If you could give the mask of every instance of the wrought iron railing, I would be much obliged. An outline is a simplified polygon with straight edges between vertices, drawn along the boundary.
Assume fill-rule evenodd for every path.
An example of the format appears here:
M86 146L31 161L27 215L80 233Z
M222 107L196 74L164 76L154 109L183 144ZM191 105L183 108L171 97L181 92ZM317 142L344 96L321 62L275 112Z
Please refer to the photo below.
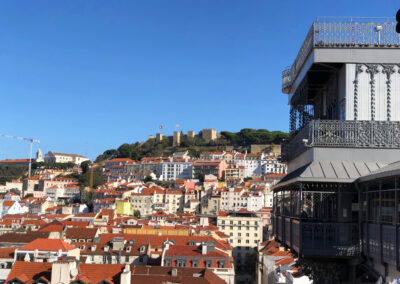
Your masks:
M309 124L304 127L289 140L282 148L282 159L288 161L294 158L306 150L307 147L338 147L361 148L400 148L400 121L359 121L337 120L312 120Z
M288 92L298 73L314 47L344 48L348 47L367 48L375 47L380 48L398 48L400 45L400 37L395 28L396 24L392 19L384 18L351 18L347 19L333 18L318 18L312 25L306 37L290 70L284 70L282 76L282 88L283 92Z
M282 89L284 90L290 88L291 84L292 84L291 79L291 75L290 77L291 71L290 67L286 69L282 72Z

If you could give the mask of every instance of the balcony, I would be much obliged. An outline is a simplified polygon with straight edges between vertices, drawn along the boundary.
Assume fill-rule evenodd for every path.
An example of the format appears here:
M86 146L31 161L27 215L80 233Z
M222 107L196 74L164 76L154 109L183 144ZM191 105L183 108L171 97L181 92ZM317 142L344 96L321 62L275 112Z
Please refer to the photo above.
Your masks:
M385 148L400 149L400 121L356 121L334 120L313 120L292 136L290 140L282 145L282 160L289 161L293 159L311 147L328 147L363 148Z
M358 256L360 252L359 230L357 222L347 223L313 222L305 221L295 218L277 216L274 220L274 229L276 238L282 243L287 245L293 250L305 257L325 257L346 258Z
M309 55L314 48L398 48L400 45L400 35L396 33L395 28L396 24L393 19L383 18L318 18L312 25L301 47L295 60L290 69L285 69L282 74L282 93L289 94L293 83L297 77Z

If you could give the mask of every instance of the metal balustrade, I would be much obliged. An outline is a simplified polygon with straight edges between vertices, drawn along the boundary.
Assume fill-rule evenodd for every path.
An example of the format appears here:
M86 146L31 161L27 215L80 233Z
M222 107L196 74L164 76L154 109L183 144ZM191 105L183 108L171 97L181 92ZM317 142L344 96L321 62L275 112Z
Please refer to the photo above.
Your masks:
M304 127L282 146L282 160L288 161L294 158L306 150L306 147L338 147L361 148L400 148L400 121L359 121L337 120L314 120Z
M296 78L303 65L314 47L322 48L398 48L400 45L400 36L395 30L396 23L392 19L384 18L349 18L345 19L335 18L318 18L312 25L303 43L293 64L289 69L285 69L282 73L282 91L287 92Z

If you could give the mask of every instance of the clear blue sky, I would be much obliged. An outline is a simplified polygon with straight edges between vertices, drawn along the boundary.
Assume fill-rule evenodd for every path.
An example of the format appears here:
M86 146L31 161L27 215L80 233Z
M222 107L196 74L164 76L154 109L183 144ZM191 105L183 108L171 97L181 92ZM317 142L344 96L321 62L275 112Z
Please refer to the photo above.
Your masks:
M400 1L298 0L255 1L251 0L225 1L212 0L78 1L0 1L0 63L1 133L40 139L43 152L50 150L85 155L93 159L105 150L118 147L121 143L140 141L157 132L159 125L164 125L164 134L171 134L177 123L182 131L214 127L218 130L238 131L242 128L262 128L288 131L288 114L287 97L281 93L281 70L292 63L315 16L394 16L400 5ZM28 143L0 137L0 159L28 157Z

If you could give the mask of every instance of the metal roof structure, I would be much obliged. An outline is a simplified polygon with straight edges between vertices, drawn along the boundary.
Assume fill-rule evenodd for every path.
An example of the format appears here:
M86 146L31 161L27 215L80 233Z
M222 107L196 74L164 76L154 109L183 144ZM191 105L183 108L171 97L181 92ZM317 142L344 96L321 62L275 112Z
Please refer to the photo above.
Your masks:
M361 182L373 180L392 176L396 175L400 175L400 161L399 161L387 165L387 166L381 168L369 174L363 176L358 179L357 182Z
M377 162L349 161L314 161L302 167L301 167L285 176L275 187L278 187L299 181L300 182L332 182L351 183L362 177L378 171L386 166L386 164ZM400 162L399 164L399 171L400 169Z

